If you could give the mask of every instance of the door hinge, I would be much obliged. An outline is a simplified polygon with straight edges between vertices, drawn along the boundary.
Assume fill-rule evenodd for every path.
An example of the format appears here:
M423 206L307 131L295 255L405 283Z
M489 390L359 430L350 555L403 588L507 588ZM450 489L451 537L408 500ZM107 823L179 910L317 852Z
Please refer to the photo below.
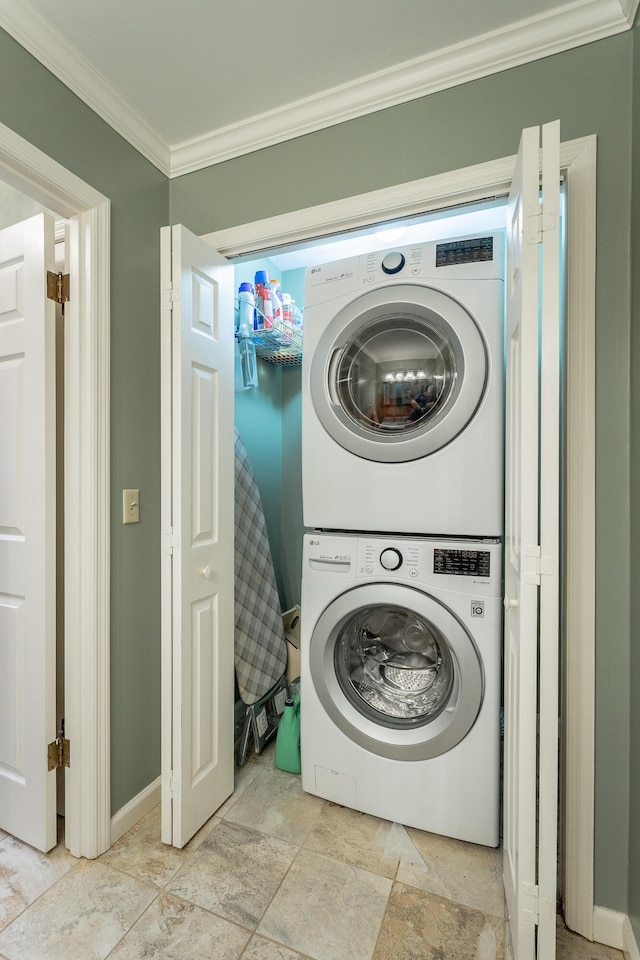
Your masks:
M172 771L169 771L164 774L164 788L167 794L172 797L178 793L180 788L180 782L178 778L174 776Z
M63 304L70 300L70 275L48 271L47 274L47 298L59 304Z
M539 890L538 885L524 882L522 890L523 892L523 913L525 918L534 925L539 923Z
M174 548L179 547L179 537L173 533L173 529L163 534L162 538L163 540L163 552L168 555L173 555Z
M179 290L177 289L172 284L164 289L164 305L166 309L173 310L173 304L179 300Z
M525 546L523 549L523 557L525 558L524 571L524 579L526 583L540 585L542 576L553 576L555 573L555 566L554 557L541 556L541 547L538 545L534 546Z
M47 750L48 760L48 771L63 767L70 767L70 741L64 737L64 721L63 719L56 740L48 744Z
M539 207L525 217L524 240L525 244L538 244L542 242L542 237L543 233L555 230L557 222L556 216L554 212L544 214L543 208Z

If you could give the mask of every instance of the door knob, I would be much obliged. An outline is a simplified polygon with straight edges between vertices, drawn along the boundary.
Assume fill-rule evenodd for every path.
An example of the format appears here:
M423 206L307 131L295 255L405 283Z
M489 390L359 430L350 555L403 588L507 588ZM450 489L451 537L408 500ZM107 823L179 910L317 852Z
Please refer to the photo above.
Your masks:
M519 605L519 601L516 599L512 599L505 595L503 602L504 607L505 611L510 610L508 609L516 607Z
M201 572L203 577L207 579L213 579L214 575L214 571L212 566L208 564L203 568Z

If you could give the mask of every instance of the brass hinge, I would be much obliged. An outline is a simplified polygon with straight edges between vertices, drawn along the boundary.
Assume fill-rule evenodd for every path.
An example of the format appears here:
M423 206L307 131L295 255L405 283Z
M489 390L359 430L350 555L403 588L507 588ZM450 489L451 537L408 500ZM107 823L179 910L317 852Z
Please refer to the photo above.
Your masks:
M69 274L55 273L49 270L47 273L47 298L61 304L70 301L70 278Z
M62 721L61 727L55 740L49 744L47 749L48 755L48 770L50 771L60 767L70 767L70 741L64 737L64 721Z

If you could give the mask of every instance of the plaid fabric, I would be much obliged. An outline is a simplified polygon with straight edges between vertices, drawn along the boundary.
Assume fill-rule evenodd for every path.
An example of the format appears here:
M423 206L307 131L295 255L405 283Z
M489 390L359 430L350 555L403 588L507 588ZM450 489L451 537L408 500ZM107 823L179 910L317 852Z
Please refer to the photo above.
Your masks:
M285 671L287 654L279 599L260 495L247 452L236 429L235 436L235 667L240 695L245 704L251 705L265 695Z

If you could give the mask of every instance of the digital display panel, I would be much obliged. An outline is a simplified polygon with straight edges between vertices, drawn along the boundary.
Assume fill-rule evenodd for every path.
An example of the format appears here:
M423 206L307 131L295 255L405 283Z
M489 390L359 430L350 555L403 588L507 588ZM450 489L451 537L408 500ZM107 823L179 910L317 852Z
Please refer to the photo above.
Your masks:
M490 577L490 552L479 550L434 549L434 573L461 576Z
M484 237L458 241L443 242L436 245L436 267L470 263L493 260L493 237Z

